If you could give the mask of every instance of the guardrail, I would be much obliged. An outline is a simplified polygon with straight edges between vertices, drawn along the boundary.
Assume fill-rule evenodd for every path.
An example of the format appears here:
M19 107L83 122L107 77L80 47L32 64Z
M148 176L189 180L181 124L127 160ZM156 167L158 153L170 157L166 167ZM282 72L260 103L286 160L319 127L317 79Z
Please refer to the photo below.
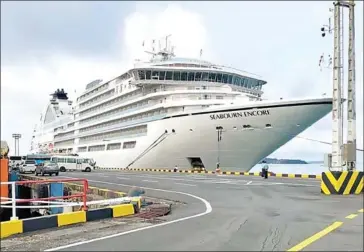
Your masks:
M75 203L67 203L67 205L60 202L52 202L52 200L62 200L72 198L82 198L82 203L78 203L82 205L82 209L88 211L87 202L88 183L87 179L80 179L74 178L76 179L60 179L40 180L18 181L5 182L1 182L1 185L11 185L12 197L10 198L5 197L1 197L1 207L6 208L12 208L12 215L11 220L18 220L18 217L16 215L16 208L41 208L45 206L27 206L23 207L15 205L18 203L25 203L29 202L38 203L49 203L53 204L57 203L60 205L53 205L50 207L62 207L67 206ZM75 181L79 181L83 182L83 192L71 195L63 196L51 197L43 198L21 199L16 199L16 185L21 185L44 184L52 183L69 182L73 182ZM11 202L11 206L6 206L6 204L10 204Z

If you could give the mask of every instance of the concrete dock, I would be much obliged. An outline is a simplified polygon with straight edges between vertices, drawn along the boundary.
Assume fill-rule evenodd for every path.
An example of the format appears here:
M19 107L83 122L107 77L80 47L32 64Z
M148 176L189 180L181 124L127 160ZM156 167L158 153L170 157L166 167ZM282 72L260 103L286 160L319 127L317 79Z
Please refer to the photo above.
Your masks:
M146 223L134 227L126 222L118 227L104 231L85 233L64 239L55 240L42 246L34 241L23 249L40 250L52 249L57 250L90 251L111 250L115 251L158 250L177 250L254 251L258 250L269 251L305 250L309 251L326 250L340 250L363 251L363 212L363 196L325 196L320 193L320 180L304 179L270 178L266 180L260 177L249 177L194 174L125 172L116 171L94 171L90 173L72 172L62 173L60 177L88 178L90 185L126 192L131 186L145 187L146 196L165 198L185 203L173 210L171 215L163 217L166 221L158 224ZM20 249L12 239L25 239L23 236L2 241L2 249ZM87 225L82 229L87 232Z

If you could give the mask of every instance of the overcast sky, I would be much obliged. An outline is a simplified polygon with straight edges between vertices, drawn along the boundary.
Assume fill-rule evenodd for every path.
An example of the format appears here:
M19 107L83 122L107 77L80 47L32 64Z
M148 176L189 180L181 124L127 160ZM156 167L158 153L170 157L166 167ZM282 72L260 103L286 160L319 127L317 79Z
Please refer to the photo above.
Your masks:
M25 155L29 149L32 131L49 99L49 95L57 88L64 88L72 98L78 93L84 90L86 84L94 79L115 77L131 66L133 58L142 58L142 40L173 34L172 38L178 56L198 57L201 47L203 50L203 58L219 64L223 64L261 75L268 83L264 88L265 98L321 96L324 92L331 96L332 74L330 69L320 70L318 64L321 54L332 54L332 36L321 37L320 27L328 22L332 1L282 2L98 2L93 1L87 2L62 1L56 2L5 2L1 1L1 139L9 142L12 151L13 145L12 133L22 133L20 152ZM357 134L359 147L363 148L363 11L363 2L357 2L356 13L356 32ZM321 161L324 153L332 151L330 146L295 138L270 156L281 158L298 158ZM331 113L323 119L301 134L302 136L331 142ZM345 52L345 64L348 59Z

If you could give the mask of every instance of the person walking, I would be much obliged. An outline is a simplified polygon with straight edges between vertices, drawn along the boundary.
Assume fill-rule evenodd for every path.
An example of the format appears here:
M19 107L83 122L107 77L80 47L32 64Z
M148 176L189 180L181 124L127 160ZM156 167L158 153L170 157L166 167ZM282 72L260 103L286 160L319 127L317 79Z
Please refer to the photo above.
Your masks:
M261 176L266 179L268 178L268 173L269 167L265 160L262 161L263 166L262 169Z

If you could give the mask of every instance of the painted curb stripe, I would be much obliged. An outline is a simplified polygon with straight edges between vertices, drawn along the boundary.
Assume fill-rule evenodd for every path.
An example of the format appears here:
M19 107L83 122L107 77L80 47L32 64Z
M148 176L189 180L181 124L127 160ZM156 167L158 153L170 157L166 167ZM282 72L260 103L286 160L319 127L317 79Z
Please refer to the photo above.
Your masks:
M175 171L171 169L160 169L138 168L131 168L127 169L121 168L115 168L99 167L96 169L103 170L110 170L131 171L141 171L158 172L179 173L184 173L205 174L218 174L214 171L201 171L185 170L181 170ZM318 179L321 179L321 175L309 174L299 174L271 173L268 175L272 177L293 178ZM219 173L225 175L250 176L261 176L260 172L249 172L227 171L223 171Z
M28 232L45 229L49 228L53 228L58 227L57 216L55 215L51 215L53 216L43 216L34 218L24 219L23 222L23 233Z

